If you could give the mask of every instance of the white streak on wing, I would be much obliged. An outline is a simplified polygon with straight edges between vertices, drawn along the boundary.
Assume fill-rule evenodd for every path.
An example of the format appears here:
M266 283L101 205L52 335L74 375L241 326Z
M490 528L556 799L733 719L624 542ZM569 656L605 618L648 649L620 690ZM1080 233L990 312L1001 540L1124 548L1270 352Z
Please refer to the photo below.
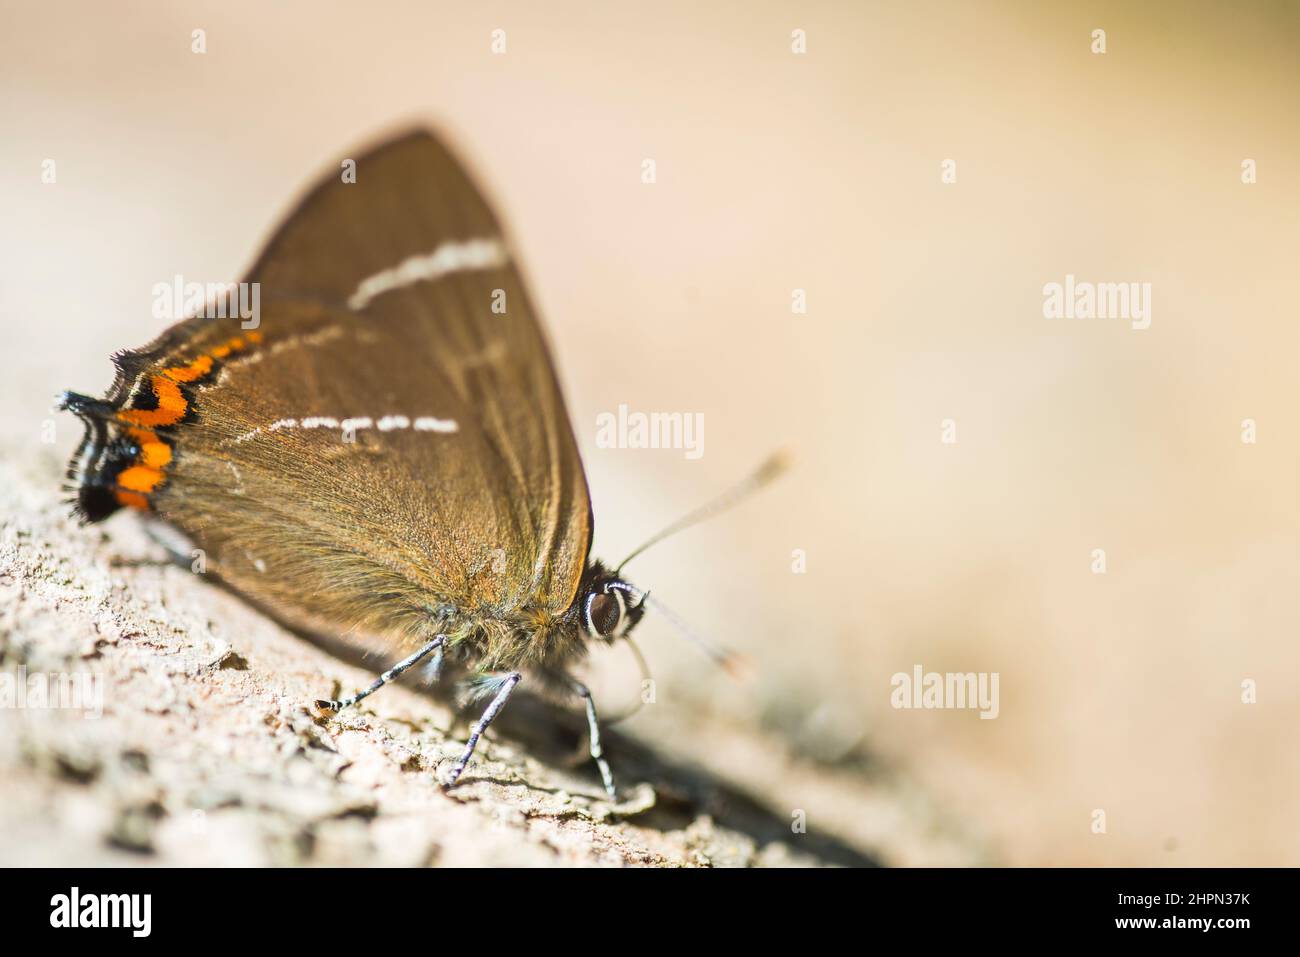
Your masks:
M405 415L389 414L376 420L367 416L350 417L340 420L332 417L320 416L280 419L265 427L258 427L237 437L235 441L240 444L267 432L275 432L287 429L315 429L320 428L339 429L344 433L373 428L386 432L412 428L417 431L449 434L458 432L459 426L455 420L426 416L412 420Z
M296 335L274 341L269 345L259 349L232 357L222 365L222 373L226 372L229 368L245 365L253 365L287 350L304 346L313 347L341 337L345 330L339 326L327 326L312 333L304 335ZM359 333L356 338L361 338Z
M417 431L428 431L448 433L453 433L458 431L458 423L453 420L446 420L433 417L420 417L415 420L414 427Z
M456 272L497 268L505 264L508 257L503 245L497 238L478 238L469 240L444 242L430 253L411 256L396 266L376 273L362 280L347 303L352 310L362 310L379 294L408 286L420 281L431 281Z
M297 427L298 423L296 419L290 418L278 420L265 428L265 431L276 431L286 428L292 428ZM241 434L234 439L235 444L240 444L255 438L263 433L264 429L260 426Z

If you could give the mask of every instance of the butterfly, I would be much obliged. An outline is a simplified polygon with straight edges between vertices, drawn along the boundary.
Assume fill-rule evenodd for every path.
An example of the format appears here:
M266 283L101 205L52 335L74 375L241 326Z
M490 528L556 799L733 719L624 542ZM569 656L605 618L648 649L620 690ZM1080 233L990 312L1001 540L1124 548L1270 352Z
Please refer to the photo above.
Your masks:
M258 290L256 315L229 289L146 347L115 355L116 379L105 399L64 392L59 404L83 419L86 433L69 466L76 511L85 522L100 522L121 509L140 510L184 536L221 579L291 625L404 659L350 697L316 702L328 714L353 705L424 660L436 671L448 660L468 669L473 696L488 702L444 785L457 783L487 728L525 676L582 700L589 724L590 753L609 796L616 795L591 692L572 672L592 645L628 638L647 610L648 594L590 555L593 519L585 473L543 333L503 229L462 165L436 135L421 128L396 137L343 164L314 187L275 233L242 285ZM765 482L777 467L769 462L745 487Z

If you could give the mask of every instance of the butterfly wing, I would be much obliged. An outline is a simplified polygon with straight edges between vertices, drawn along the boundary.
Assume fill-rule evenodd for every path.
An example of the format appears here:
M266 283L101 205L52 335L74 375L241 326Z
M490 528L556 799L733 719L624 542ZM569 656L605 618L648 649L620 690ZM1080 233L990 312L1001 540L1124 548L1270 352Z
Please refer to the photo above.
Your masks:
M572 604L590 547L591 517L586 479L542 332L495 216L452 155L433 135L418 130L356 158L354 182L348 163L312 190L273 238L247 278L260 290L260 322L255 330L241 329L239 319L188 319L146 350L124 356L113 402L137 421L123 423L171 446L172 456L139 493L158 514L190 536L224 578L284 616L309 625L377 632L418 628L433 616L451 613L559 615Z

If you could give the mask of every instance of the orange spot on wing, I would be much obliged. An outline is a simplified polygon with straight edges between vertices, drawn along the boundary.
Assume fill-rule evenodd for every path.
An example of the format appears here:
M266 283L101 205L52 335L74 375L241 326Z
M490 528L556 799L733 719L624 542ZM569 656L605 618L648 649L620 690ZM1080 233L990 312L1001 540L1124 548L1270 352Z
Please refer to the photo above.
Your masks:
M151 377L149 384L156 402L154 409L127 409L118 411L115 418L126 426L126 432L139 448L131 465L118 473L114 493L119 505L145 510L150 507L147 495L155 491L166 479L163 470L175 457L171 445L159 437L153 429L179 424L190 407L180 384L198 381L211 372L217 361L263 340L261 332L249 331L245 337L233 337L205 354L183 364L166 368Z
M145 493L151 492L164 479L161 471L141 465L134 465L123 470L117 475L116 484L121 488L136 492Z
M118 489L115 492L115 498L120 505L148 511L149 505L148 499L145 496L138 493Z
M190 382L203 377L210 372L214 364L213 357L204 354L186 365L165 369L162 374L176 382Z
M160 441L140 444L141 450L137 460L143 466L154 469L160 470L170 463L173 454L169 445Z
M150 381L157 401L157 409L131 409L118 412L118 419L130 425L149 427L156 427L176 424L182 420L188 407L188 403L176 382L164 375L154 375Z
M136 428L127 428L127 433L137 444L140 450L135 459L136 464L140 464L151 468L160 470L170 462L173 456L172 448L168 443L160 439L156 433L148 429Z

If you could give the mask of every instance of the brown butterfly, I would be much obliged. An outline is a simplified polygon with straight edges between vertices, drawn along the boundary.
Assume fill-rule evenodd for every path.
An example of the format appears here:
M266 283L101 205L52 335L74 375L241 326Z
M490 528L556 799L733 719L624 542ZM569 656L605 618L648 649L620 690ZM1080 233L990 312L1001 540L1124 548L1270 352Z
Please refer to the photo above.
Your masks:
M82 520L101 521L122 507L144 510L181 532L224 580L294 626L340 636L370 650L412 652L361 693L317 704L331 712L355 703L424 659L459 661L472 672L475 696L491 698L445 784L457 782L483 733L526 673L585 700L591 751L608 794L615 795L590 691L569 672L593 641L611 643L628 635L645 613L647 594L590 557L592 518L587 483L546 344L503 232L484 199L446 147L430 132L416 130L373 149L317 185L280 227L246 279L260 291L258 316L239 310L233 290L145 348L116 355L117 379L105 400L65 392L61 405L84 419L87 432L69 467ZM673 531L734 500L776 471L770 463L742 489L672 527Z

